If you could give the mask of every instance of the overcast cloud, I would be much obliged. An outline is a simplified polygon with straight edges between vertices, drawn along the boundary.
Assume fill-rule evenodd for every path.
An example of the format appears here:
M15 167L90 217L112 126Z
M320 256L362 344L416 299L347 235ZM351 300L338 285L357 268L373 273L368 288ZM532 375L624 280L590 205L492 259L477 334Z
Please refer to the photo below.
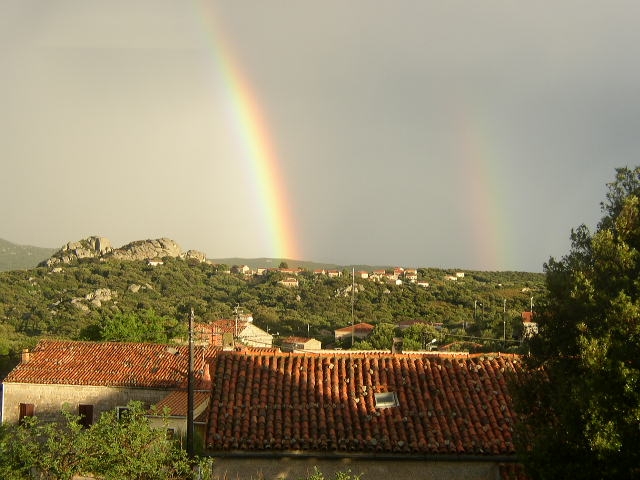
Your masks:
M545 1L526 4L497 1L290 2L230 1L0 1L0 154L2 173L0 237L16 243L53 247L95 234L110 238L115 247L142 238L171 237L185 249L203 250L210 258L273 256L265 242L249 179L224 108L230 92L223 84L212 30L215 23L259 101L280 161L301 259L337 263L541 271L544 261L568 253L570 229L584 223L593 228L600 217L599 205L617 166L635 166L640 145L640 5L634 1Z

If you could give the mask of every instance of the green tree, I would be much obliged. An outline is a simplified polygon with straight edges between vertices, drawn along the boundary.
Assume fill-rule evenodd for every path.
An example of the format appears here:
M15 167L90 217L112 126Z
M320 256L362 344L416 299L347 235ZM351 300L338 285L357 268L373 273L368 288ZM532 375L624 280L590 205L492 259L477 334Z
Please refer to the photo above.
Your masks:
M107 341L130 342L148 342L165 343L176 334L186 333L179 328L178 322L171 318L166 316L160 316L151 309L146 309L139 313L118 313L112 316L104 318L100 324L100 335L101 339Z
M559 261L552 259L545 266L548 297L535 314L539 332L529 344L531 354L526 361L526 373L514 387L514 397L522 422L518 429L517 441L525 464L532 478L640 478L640 386L640 237L640 168L630 169L619 169L602 205L603 217L593 234L583 225L571 233L571 252Z
M191 479L191 465L185 453L175 441L168 439L164 430L151 428L141 403L133 402L128 405L127 417L118 420L115 411L105 412L96 424L85 430L77 417L65 412L65 423L42 423L35 417L27 419L25 425L5 426L0 427L0 476L5 479L16 480L33 478L48 479L71 479L74 475L92 474L99 479Z

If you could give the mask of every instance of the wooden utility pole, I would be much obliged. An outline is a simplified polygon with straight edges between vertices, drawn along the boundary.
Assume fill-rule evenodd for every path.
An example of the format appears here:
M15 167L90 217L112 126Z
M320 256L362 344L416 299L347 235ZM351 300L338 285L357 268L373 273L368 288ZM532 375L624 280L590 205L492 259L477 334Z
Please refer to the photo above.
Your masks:
M189 333L188 338L189 352L188 375L188 394L187 417L187 452L189 457L193 458L195 454L194 445L194 361L193 338L193 328L194 312L192 307L189 318Z

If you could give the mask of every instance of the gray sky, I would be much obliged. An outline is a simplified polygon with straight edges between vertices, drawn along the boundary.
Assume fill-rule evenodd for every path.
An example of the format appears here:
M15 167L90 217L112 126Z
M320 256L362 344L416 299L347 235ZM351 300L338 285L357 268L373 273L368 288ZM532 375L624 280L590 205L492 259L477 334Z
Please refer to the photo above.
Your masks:
M2 164L0 199L0 237L16 243L52 247L92 235L106 235L116 247L134 240L167 236L185 248L204 251L210 258L276 256L270 247L250 165L230 117L234 93L225 82L221 53L236 62L257 100L278 159L282 196L287 199L299 259L338 263L539 271L550 256L560 257L568 252L570 230L583 222L593 228L601 215L599 205L617 166L636 166L640 142L640 5L636 0L511 2L497 1L246 1L0 1L0 157Z

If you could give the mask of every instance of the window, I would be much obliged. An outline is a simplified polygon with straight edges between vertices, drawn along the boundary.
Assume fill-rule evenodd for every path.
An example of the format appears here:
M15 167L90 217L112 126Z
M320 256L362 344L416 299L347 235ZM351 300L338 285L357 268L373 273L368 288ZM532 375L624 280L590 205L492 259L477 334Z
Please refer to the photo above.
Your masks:
M89 428L93 423L93 405L87 405L79 404L78 407L78 413L80 417L79 423L85 428Z
M23 403L19 403L19 423L21 426L24 422L24 418L27 417L31 417L35 416L35 408L34 404Z
M375 393L375 407L380 409L383 408L388 408L400 406L395 392L384 392L382 393Z
M116 408L117 414L117 418L118 420L122 420L127 418L127 413L129 412L129 408L124 406L119 406L117 407Z

